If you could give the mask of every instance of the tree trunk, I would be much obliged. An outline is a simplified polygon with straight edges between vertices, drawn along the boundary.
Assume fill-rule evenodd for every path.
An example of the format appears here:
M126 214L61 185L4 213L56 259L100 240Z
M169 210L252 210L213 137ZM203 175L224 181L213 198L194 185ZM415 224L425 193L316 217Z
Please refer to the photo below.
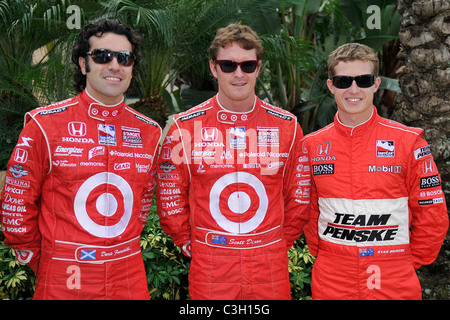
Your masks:
M424 137L429 143L437 166L441 175L442 185L448 206L450 202L450 68L450 0L398 0L398 11L402 16L400 34L401 51L399 57L403 64L398 71L400 86L402 90L402 95L397 95L397 102L392 118L404 124L424 128Z

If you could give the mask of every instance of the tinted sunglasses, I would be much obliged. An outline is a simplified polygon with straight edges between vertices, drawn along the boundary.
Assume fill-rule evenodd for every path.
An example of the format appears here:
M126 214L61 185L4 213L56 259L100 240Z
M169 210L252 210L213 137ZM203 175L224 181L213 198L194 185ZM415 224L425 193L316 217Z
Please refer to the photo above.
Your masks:
M240 66L242 71L246 73L253 73L256 69L258 65L258 61L256 60L252 60L240 62L239 63L234 61L228 60L217 60L216 63L218 63L223 73L230 73L235 71L236 70L238 66Z
M368 88L374 85L375 81L375 75L371 74L364 74L366 75L362 75L354 77L341 75L335 76L332 79L333 85L337 88L342 89L346 89L350 87L351 87L354 79L358 87L363 88Z
M91 56L94 62L98 64L105 64L111 62L115 57L119 63L124 66L131 66L135 59L134 53L127 51L122 51L118 52L112 51L108 49L93 49L95 50L85 53Z

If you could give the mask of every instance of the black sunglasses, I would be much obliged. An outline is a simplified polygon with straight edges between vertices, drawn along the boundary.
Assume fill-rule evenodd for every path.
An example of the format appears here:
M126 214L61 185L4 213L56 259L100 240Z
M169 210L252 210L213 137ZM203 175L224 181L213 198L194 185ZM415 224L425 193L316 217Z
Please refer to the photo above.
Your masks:
M258 61L256 60L252 60L240 62L239 63L234 61L228 60L217 60L216 63L218 63L221 69L224 73L229 73L233 72L238 68L236 67L240 66L242 71L246 73L253 73L256 69L258 65Z
M122 51L118 52L112 51L108 49L93 49L95 50L85 53L91 56L94 62L98 64L105 64L111 62L115 57L119 63L124 66L131 66L135 59L134 53L127 51Z
M336 88L341 89L346 89L352 86L353 80L355 80L358 87L363 88L368 88L374 85L375 81L375 75L371 74L364 74L366 75L362 75L354 77L341 75L335 76L332 79L333 84Z

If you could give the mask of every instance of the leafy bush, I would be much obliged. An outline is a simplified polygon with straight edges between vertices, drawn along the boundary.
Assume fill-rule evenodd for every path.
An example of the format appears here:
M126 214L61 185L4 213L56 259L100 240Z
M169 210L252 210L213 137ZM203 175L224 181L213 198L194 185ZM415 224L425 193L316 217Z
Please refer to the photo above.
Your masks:
M297 239L291 248L288 253L289 259L289 263L288 267L290 275L291 289L291 300L307 300L311 299L311 276L313 264L315 260L314 256L309 252L304 235L303 235L298 239Z
M3 299L20 300L31 299L34 293L35 283L36 279L34 273L29 267L18 262L13 249L4 245L4 238L2 233L0 231L0 299L5 300Z
M187 277L190 263L188 258L181 253L181 249L174 244L171 238L164 233L159 223L159 218L157 214L155 205L153 204L147 223L141 235L141 246L143 258L146 269L148 286L151 299L171 299L184 300L188 298L188 281Z
M153 203L147 223L141 235L141 248L147 275L147 281L151 299L158 300L188 300L188 275L190 260L181 253L181 249L174 244L171 238L164 233L160 226L155 204ZM0 299L22 300L31 299L34 293L36 277L30 268L18 262L12 249L4 245L4 236L0 231ZM309 299L311 294L310 286L311 272L314 257L309 253L303 235L295 243L289 251L289 265L292 299Z

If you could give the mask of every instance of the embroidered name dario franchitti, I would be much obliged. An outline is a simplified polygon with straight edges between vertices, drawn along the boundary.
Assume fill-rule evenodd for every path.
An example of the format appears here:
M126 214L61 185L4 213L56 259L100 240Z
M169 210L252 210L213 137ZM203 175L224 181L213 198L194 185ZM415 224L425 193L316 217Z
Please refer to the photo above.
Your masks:
M335 218L332 223L328 223L323 233L323 236L331 237L336 239L359 242L386 241L394 240L398 230L399 225L387 225L392 214L379 214L381 215L374 214L369 216L363 215L358 215L339 213L335 213Z

